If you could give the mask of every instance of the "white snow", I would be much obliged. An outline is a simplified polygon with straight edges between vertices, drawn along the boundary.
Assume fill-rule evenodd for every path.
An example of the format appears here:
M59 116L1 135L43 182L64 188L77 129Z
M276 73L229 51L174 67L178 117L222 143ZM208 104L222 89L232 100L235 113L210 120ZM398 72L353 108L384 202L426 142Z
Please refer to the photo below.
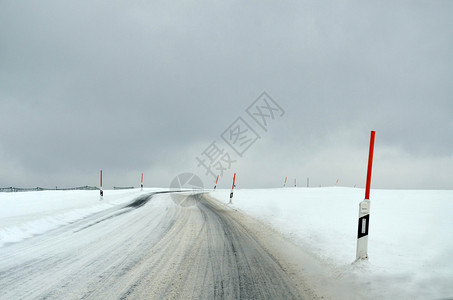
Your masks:
M356 253L359 202L364 199L364 189L330 187L321 188L238 189L234 191L233 206L251 216L263 221L330 265L335 276L351 278L364 288L369 289L371 298L400 299L426 299L453 298L453 190L371 190L371 202L368 253L369 257L368 261L355 263ZM210 194L225 204L229 201L230 190L217 190Z
M335 187L321 188L236 189L234 193L233 207L267 224L291 239L329 268L333 281L337 278L346 278L355 283L353 287L369 290L370 299L438 299L453 298L453 190L372 190L368 252L370 260L355 263L358 214L358 206L364 195L363 189ZM51 191L12 193L0 193L0 250L8 243L19 242L34 235L41 234L109 208L127 203L141 194L163 189L105 191L104 201L99 201L99 191ZM228 203L230 190L220 190L209 193L223 203Z
M122 205L142 193L162 189L145 189L143 192L138 189L131 190L110 190L104 191L104 196L102 201L100 201L99 191L48 191L30 192L0 193L0 247L7 243L17 242L35 235L41 234L69 223L74 222L90 215L112 207L118 205Z

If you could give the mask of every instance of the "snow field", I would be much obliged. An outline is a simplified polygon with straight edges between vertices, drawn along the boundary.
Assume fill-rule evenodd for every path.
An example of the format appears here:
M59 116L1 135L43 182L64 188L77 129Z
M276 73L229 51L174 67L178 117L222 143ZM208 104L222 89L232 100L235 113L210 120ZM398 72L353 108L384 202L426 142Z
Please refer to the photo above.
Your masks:
M141 194L161 189L145 189L143 192L138 189L132 190L110 190L104 191L104 199L100 201L99 191L48 191L30 192L0 193L0 247L8 243L14 243L76 221L90 215L110 208L114 206L125 204Z
M234 191L233 207L266 223L312 253L331 267L334 276L348 276L374 292L375 296L411 298L423 299L453 297L453 233L453 190L371 190L370 226L368 248L369 261L355 263L359 204L364 199L364 190L356 188L328 187L321 188L238 189ZM230 190L218 190L210 194L223 203L228 203Z

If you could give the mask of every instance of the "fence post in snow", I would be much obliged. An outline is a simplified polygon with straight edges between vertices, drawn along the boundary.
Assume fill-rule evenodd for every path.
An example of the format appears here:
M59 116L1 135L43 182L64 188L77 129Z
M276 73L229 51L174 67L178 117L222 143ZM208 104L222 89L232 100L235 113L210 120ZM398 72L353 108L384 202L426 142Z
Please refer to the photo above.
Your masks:
M214 188L214 190L216 190L217 182L218 184L219 175L217 175L216 182Z
M103 191L103 187L101 186L103 186L102 177L102 170L100 170L100 200L103 200L103 193L104 195Z
M143 191L143 173L141 173L141 191Z
M374 149L375 131L371 131L370 143L368 165L366 187L365 194L365 198L359 205L359 211L358 230L357 241L356 260L368 258L367 249L368 251L368 235L369 227L370 205L370 199L369 201L372 166Z
M235 187L235 181L236 173L234 173L233 182L231 191L230 196L229 204L232 204L233 195L233 191Z

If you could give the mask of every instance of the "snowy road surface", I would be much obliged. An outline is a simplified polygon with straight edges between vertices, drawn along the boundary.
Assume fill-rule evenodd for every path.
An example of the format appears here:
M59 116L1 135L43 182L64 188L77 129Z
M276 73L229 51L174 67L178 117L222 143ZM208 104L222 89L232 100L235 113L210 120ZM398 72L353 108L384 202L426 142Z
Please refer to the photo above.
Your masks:
M0 249L0 299L210 299L307 299L316 298L315 294L306 287L303 278L294 272L272 245L276 242L283 248L282 241L274 238L275 232L261 228L239 213L214 201L204 194L193 195L175 194L148 194L121 208L115 207L46 233L20 242L8 245Z

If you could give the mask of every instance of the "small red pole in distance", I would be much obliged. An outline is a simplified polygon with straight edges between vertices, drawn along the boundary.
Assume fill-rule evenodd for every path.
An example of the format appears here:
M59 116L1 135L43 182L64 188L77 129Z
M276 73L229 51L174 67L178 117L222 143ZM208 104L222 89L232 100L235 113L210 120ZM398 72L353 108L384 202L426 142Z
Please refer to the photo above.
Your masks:
M285 177L284 186L282 187L285 187L286 186L287 178L288 177Z
M141 173L141 191L143 191L143 173Z
M367 175L366 187L365 194L365 199L359 203L359 209L358 232L357 241L356 260L363 259L368 259L367 249L368 247L369 220L370 216L370 199L369 201L372 168L374 149L375 131L371 131L370 143L368 164Z
M215 191L217 184L218 183L219 175L217 175L216 182L214 188Z
M103 200L103 184L102 179L103 181L102 174L102 170L100 170L100 200Z
M233 182L230 195L230 199L229 204L232 204L233 195L233 191L235 186L235 183L236 173L234 173Z

